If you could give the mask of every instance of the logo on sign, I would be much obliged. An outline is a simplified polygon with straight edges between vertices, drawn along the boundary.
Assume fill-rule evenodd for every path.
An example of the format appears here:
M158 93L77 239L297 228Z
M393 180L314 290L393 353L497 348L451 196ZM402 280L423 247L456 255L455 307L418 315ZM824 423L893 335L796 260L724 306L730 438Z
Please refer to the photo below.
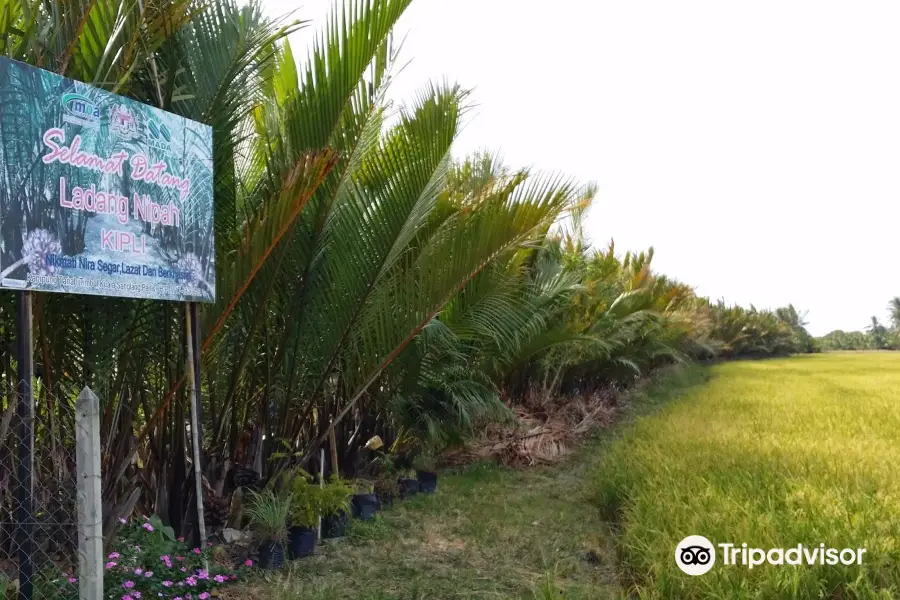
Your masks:
M121 137L131 139L139 137L139 128L137 120L132 112L122 105L118 105L113 107L110 111L110 129Z
M100 109L92 100L85 96L75 93L67 93L62 96L61 103L65 112L62 120L74 124L95 127L99 125L100 115Z
M148 145L151 147L164 152L168 152L170 148L171 136L170 132L164 123L160 123L152 119L148 123L148 128L149 134Z

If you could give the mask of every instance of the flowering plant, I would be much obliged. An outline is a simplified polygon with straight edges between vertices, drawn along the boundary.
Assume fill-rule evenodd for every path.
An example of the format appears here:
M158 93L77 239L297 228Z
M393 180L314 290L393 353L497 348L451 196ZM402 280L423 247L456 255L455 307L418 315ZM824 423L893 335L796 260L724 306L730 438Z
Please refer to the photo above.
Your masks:
M213 597L213 591L237 581L241 570L252 566L252 561L248 560L238 569L228 569L211 562L209 548L191 548L180 538L176 539L171 527L164 526L159 518L155 516L145 520L128 522L124 520L114 550L105 557L104 588L104 598L114 600L155 600L159 598L174 600L206 600ZM73 599L78 597L78 585L76 577L63 572L61 580L62 586L71 590Z
M159 518L155 516L140 522L125 523L117 544L118 551L110 553L107 557L104 585L107 598L119 600L149 600L155 598L166 598L174 600L205 600L212 596L211 592L239 579L236 571L224 569L209 561L209 548L191 548L182 540L176 539L172 529L163 525Z

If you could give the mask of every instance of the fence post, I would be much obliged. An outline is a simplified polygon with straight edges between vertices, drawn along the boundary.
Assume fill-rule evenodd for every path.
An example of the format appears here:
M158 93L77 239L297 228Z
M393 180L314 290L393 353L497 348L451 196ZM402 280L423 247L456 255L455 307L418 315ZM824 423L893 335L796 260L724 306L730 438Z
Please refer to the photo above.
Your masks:
M103 597L103 542L102 519L101 478L100 412L98 397L86 386L79 395L76 402L76 450L79 575L79 591L81 600L95 600Z

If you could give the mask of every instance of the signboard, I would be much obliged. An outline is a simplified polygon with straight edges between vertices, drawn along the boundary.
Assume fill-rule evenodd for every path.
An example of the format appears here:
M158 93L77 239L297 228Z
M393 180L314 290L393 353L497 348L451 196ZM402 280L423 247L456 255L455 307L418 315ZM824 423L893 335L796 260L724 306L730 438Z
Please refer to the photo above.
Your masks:
M208 126L0 56L0 287L53 292L204 302L215 301L212 132Z

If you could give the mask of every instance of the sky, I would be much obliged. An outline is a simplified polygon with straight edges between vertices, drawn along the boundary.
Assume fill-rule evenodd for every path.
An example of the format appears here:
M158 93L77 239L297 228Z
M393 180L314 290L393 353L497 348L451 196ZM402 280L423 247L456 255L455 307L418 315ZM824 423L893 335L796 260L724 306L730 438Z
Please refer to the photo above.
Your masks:
M399 62L408 63L392 84L389 96L397 101L409 99L428 81L455 81L473 90L474 107L453 152L459 156L481 148L499 152L510 166L557 172L597 184L599 192L585 222L586 235L598 247L614 238L619 251L655 248L654 269L694 286L699 295L767 309L792 303L806 312L810 332L818 336L835 329L863 330L872 315L886 321L888 300L900 294L897 231L900 220L900 55L900 2L867 0L856 2L759 0L751 2L644 0L414 0L395 30L404 41ZM262 0L272 16L290 12L311 24L291 38L297 57L330 10L333 0Z

